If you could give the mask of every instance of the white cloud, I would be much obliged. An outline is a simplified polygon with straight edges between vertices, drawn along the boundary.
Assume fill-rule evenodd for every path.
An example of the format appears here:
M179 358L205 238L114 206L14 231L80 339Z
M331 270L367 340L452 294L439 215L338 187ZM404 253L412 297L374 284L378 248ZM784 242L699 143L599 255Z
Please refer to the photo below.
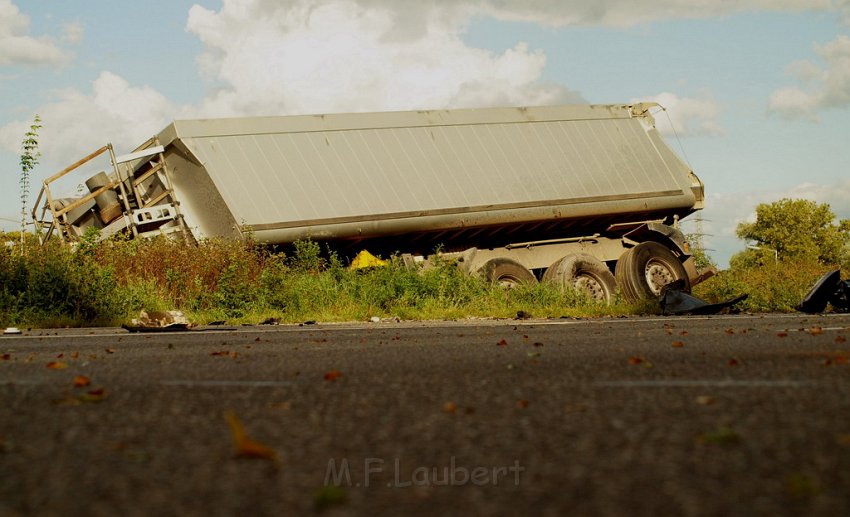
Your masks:
M677 18L702 18L754 11L797 12L808 10L825 11L839 9L843 0L742 0L721 2L713 0L598 0L594 1L580 0L483 0L478 2L467 2L474 5L483 5L493 15L501 19L526 21L553 26L588 24L627 26L658 20Z
M719 109L715 101L706 95L700 98L684 98L669 92L664 92L656 95L632 100L631 102L655 102L661 105L666 110L657 112L653 110L657 129L663 134L668 136L709 135L722 135L724 131L717 121Z
M845 108L850 106L850 36L841 35L826 45L815 44L814 49L823 62L822 67L810 61L793 62L788 68L788 72L799 80L803 85L781 88L773 93L770 100L769 109L787 118L803 118L817 120L817 110L833 108Z
M110 141L118 153L125 152L161 130L178 112L178 108L170 103L164 96L149 87L133 87L124 79L109 72L103 72L92 84L91 91L85 93L74 89L56 92L57 101L40 107L38 111L43 121L40 137L43 165L60 169ZM0 146L12 152L18 152L21 140L31 121L27 120L12 122L0 128Z
M62 50L48 37L41 37L37 38L29 35L30 22L29 17L20 12L19 8L9 0L0 0L0 65L29 64L42 64L59 63L69 58L68 54Z
M504 52L496 53L466 45L460 36L468 18L456 7L417 6L411 11L398 10L399 4L370 1L332 0L317 2L297 1L284 4L268 0L226 1L218 12L196 5L190 10L187 28L207 46L199 61L204 73L225 86L205 101L199 111L206 116L330 112L562 103L581 101L579 96L562 87L539 82L546 60L545 55L520 43ZM399 23L412 30L399 30Z

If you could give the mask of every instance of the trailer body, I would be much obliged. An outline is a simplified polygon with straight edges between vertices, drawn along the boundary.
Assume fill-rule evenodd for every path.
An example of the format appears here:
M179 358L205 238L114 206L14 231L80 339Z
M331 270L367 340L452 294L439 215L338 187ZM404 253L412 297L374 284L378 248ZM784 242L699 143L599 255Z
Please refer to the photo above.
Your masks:
M492 260L512 261L539 277L567 255L588 255L614 271L621 256L642 242L655 241L671 251L693 281L697 276L680 232L671 226L703 206L703 184L663 141L649 112L652 104L473 109L175 121L127 156L116 157L107 145L114 171L87 185L94 195L68 200L52 200L46 180L47 199L39 224L73 240L88 226L102 227L104 235L127 230L135 235L178 234L195 241L212 237L251 238L274 244L287 244L303 238L327 242L344 250L368 248L377 252L425 256L437 247L461 259L469 271L487 271ZM116 198L124 205L119 217L115 210Z

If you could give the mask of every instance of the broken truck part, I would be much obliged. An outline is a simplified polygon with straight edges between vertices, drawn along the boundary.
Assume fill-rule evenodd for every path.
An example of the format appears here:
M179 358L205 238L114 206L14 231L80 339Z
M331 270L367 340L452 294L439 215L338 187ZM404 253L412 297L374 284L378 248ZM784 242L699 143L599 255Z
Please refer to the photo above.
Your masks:
M843 313L850 312L850 280L846 280L842 281L840 275L840 269L836 269L825 274L815 283L795 309L801 312L812 314L824 312L827 308L827 305L831 305L834 311Z
M304 238L324 242L350 256L363 248L385 256L397 252L416 263L438 248L444 256L458 259L465 270L505 284L546 280L580 287L601 301L610 301L617 286L628 301L659 296L663 285L684 278L686 291L699 277L677 221L703 207L703 184L661 139L649 111L655 104L473 109L175 121L129 154L116 157L110 144L44 181L33 215L42 239L78 240L89 227L98 228L102 239L121 232L140 237L166 234L192 241L213 237L246 238L273 244L288 244ZM90 178L87 196L54 198L52 183L99 155L108 153L112 170Z

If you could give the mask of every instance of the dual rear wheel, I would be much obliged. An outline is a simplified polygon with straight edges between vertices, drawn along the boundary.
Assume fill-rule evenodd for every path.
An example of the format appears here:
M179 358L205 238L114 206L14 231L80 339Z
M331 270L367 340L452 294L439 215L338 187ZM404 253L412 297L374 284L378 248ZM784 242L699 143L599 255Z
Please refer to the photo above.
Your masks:
M639 244L625 252L618 261L613 275L605 263L588 254L572 254L559 259L546 270L542 278L543 282L552 282L564 287L571 287L585 292L593 299L601 303L612 304L618 286L626 301L631 302L657 298L665 285L677 280L684 280L684 291L690 291L688 276L680 260L666 247L656 242L648 241ZM536 283L537 279L531 271L517 261L503 257L491 259L479 269L484 278L509 288L526 283Z

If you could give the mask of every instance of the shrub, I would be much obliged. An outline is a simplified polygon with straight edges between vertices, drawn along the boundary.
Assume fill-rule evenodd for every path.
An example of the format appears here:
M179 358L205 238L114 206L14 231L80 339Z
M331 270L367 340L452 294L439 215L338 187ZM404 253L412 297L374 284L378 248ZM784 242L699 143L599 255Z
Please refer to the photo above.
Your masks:
M830 269L817 261L803 259L794 261L779 261L769 260L749 267L740 265L729 270L724 271L695 288L694 294L712 302L717 302L747 293L750 297L739 305L740 309L756 312L791 312L802 299L817 279Z

